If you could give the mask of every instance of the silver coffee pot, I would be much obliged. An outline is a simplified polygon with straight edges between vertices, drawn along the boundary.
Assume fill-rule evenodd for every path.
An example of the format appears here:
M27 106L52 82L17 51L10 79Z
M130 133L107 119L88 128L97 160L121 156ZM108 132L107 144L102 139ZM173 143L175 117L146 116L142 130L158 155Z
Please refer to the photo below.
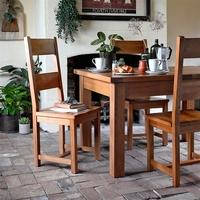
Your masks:
M167 60L170 59L172 51L173 50L169 47L164 47L162 43L161 46L162 47L157 47L156 50L156 54L157 58L160 62L159 66L159 70L169 71L168 70L168 64Z

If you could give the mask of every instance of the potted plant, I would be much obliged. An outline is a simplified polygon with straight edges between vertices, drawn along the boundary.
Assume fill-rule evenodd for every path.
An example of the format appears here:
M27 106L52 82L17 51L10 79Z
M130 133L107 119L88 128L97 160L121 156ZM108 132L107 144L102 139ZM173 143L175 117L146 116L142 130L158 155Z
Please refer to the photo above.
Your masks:
M68 43L69 38L73 43L75 41L74 37L78 30L78 29L81 25L81 19L78 11L76 7L76 0L60 0L58 4L58 8L55 10L56 22L58 38L64 39L65 43Z
M31 102L28 99L29 94L26 89L26 88L20 85L7 85L5 86L0 86L0 131L9 132L17 132L18 130L18 120L20 113L31 106Z
M19 133L22 134L26 134L30 133L30 119L27 117L23 117L23 116L19 118Z
M30 106L31 104L31 100L29 84L28 73L27 68L21 67L15 67L12 65L5 65L7 66L0 67L1 73L8 73L10 76L10 78L7 83L6 86L21 86L25 89L27 93L26 100L30 102ZM34 60L35 67L34 69L35 73L39 73L43 70L42 69L41 67L42 63L39 58L39 56L38 55L35 61ZM27 107L23 111L23 115L28 116L30 120L32 115L31 110L31 106Z
M123 37L117 34L110 34L107 39L105 33L101 32L98 32L97 35L97 39L94 40L89 44L94 45L99 45L99 47L95 50L100 52L99 53L100 57L103 57L107 59L107 67L111 67L112 61L115 54L118 49L115 48L112 41L115 39L123 40ZM107 44L106 41L108 38L109 42Z

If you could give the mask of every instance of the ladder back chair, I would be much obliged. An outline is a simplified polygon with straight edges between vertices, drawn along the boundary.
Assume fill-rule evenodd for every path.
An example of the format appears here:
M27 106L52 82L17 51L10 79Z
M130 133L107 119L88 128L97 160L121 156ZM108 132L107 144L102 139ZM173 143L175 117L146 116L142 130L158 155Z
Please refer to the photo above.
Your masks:
M90 147L86 148L82 147L85 151L94 151L96 160L100 158L100 107L92 107L88 109L75 113L64 113L53 111L50 108L40 109L39 94L42 91L54 88L57 92L58 101L64 101L64 96L61 75L57 42L56 38L44 39L32 39L29 37L25 37L24 40L25 46L29 80L30 84L30 88L32 104L33 130L33 148L34 160L35 166L41 166L41 160L71 165L71 170L73 174L78 172L77 144L77 125L90 121L93 121L94 125L94 147ZM55 124L59 126L59 143L58 141L59 155L49 155L41 152L40 135L40 128L39 126L41 122L50 123ZM35 68L33 58L35 56L39 56L41 55L45 56L49 55L53 57L53 61L51 64L54 68L54 72L40 73L35 73L34 70ZM70 146L70 154L69 158L65 158L67 151L66 153L67 144L65 144L65 125L70 127Z
M174 73L173 98L173 107L171 112L160 113L150 114L146 116L147 147L147 167L149 171L154 169L158 169L170 176L172 176L173 184L174 188L180 186L180 166L188 165L193 164L200 162L200 156L194 152L194 132L200 131L200 112L193 109L181 109L181 101L185 101L187 100L192 101L200 98L200 82L199 78L193 79L192 82L183 77L184 60L190 58L200 58L200 38L185 38L182 36L177 37L176 44L176 61ZM172 162L166 164L159 162L154 159L154 152L153 127L158 128L171 134L172 140ZM186 134L188 142L187 160L180 160L180 134Z
M125 137L127 142L127 146L128 150L131 150L133 145L133 140L135 139L146 138L146 133L136 134L133 131L133 120L134 122L133 111L135 110L144 109L145 111L145 115L149 113L151 108L162 108L163 112L168 110L168 104L169 100L168 99L153 97L147 97L149 98L131 99L126 99L125 104L125 108L127 111L127 134L125 134ZM145 52L145 48L147 48L147 41L145 40L113 40L113 43L115 47L120 50L118 52L123 54L123 53L135 55L139 54L140 55ZM155 135L162 138L162 144L167 146L168 142L168 138L167 133L161 133L155 132Z

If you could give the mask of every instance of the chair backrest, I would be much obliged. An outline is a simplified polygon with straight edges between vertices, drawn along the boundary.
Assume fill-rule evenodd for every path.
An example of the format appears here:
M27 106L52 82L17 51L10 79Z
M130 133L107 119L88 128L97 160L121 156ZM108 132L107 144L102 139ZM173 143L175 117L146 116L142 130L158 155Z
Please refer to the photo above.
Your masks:
M184 59L199 58L200 58L200 38L186 38L182 36L178 36L176 42L176 60L174 74L173 98L173 107L172 118L173 126L174 126L178 123L179 125L179 117L181 101L184 100L192 100L199 99L200 97L200 82L199 78L195 79L195 76L192 84L190 80L190 79L185 78L184 83L183 81L183 75Z
M138 54L144 53L145 52L145 48L147 48L147 40L113 40L113 45L119 49L117 52L118 53L133 54L133 55Z
M39 95L40 91L55 88L57 88L58 94L58 99L63 102L64 97L60 69L59 57L58 52L57 41L55 37L50 39L32 39L29 37L25 37L24 40L25 46L26 56L28 71L30 88L32 104L32 108L33 112L38 111L39 111ZM54 72L42 73L35 73L34 55L35 56L46 56L44 55L49 55L53 56L53 63L51 64L54 68Z

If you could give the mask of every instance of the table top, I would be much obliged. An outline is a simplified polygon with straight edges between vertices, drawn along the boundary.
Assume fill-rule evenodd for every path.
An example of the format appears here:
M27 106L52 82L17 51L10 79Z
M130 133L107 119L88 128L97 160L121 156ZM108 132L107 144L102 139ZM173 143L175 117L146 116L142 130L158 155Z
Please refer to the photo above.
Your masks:
M149 73L141 74L137 73L137 68L135 68L136 73L129 75L122 75L114 74L111 72L102 73L92 72L86 69L74 69L74 73L78 75L94 79L110 83L124 82L145 81L164 80L173 80L174 76L174 67L170 67L169 69L171 70L165 74L156 74L158 75L152 74L147 74ZM191 79L200 78L200 67L196 66L186 66L188 67L184 67L183 74L184 79Z

